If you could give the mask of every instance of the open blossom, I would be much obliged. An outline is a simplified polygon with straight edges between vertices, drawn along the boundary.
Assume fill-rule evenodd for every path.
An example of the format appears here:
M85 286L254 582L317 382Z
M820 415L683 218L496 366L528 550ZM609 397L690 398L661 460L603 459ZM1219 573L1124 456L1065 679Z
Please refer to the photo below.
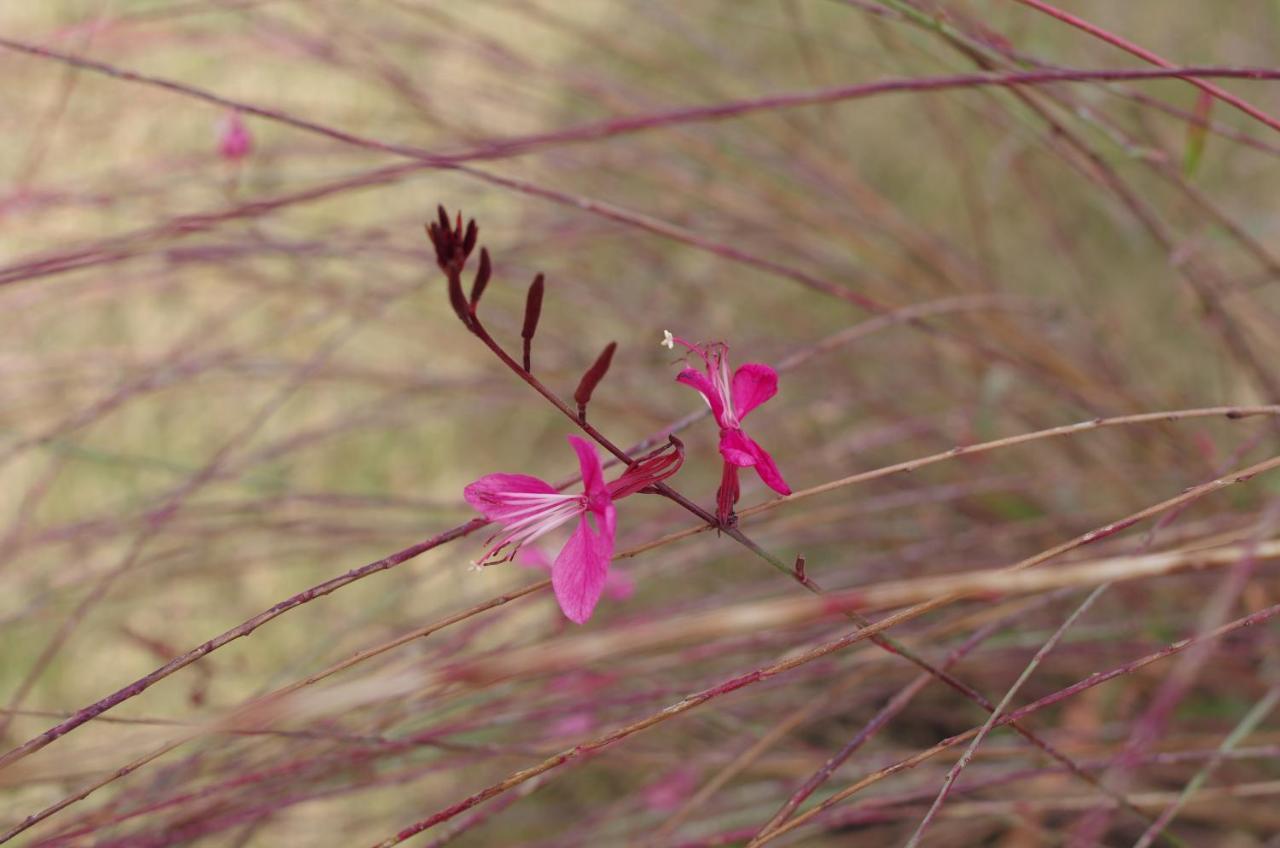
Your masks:
M592 443L571 434L569 440L578 457L584 489L580 494L563 493L543 480L528 475L499 473L487 475L467 486L463 497L487 519L503 526L478 563L484 565L513 559L523 546L577 518L578 525L551 565L552 586L563 613L578 624L588 620L606 587L616 531L616 500L650 487L675 473L683 461L682 447L677 441L636 461L617 479L606 484L600 459Z
M238 110L231 110L220 123L218 143L218 153L223 159L233 162L241 160L251 152L252 146L252 137Z
M676 380L697 390L705 399L720 430L719 450L724 461L721 484L717 494L717 516L723 525L730 523L734 507L739 497L739 468L753 467L765 484L778 493L788 496L791 492L770 454L743 431L742 420L753 410L773 397L777 393L778 375L772 367L759 363L744 363L731 376L727 356L729 347L722 343L695 345L665 331L662 345L673 349L678 343L698 357L698 367L687 367L677 375Z

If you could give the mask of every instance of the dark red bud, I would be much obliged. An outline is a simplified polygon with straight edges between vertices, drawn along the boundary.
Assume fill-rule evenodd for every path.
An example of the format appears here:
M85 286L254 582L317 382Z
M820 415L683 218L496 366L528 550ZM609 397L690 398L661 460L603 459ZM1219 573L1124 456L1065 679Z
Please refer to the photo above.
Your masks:
M478 304L491 275L491 262L486 248L481 248L479 264L474 280L470 296L470 306L473 313Z
M442 266L443 262L444 252L439 237L438 230L433 222L425 225L424 229L435 250L437 264Z
M478 228L473 218L468 223L463 241L463 254L468 257L476 246L478 235Z
M536 332L542 306L544 287L544 275L539 273L530 286L527 295L523 327L521 333L523 341L523 367L526 372L531 372L531 344Z
M593 391L606 374L610 366L613 355L616 349L616 342L610 342L604 349L595 362L584 374L574 394L574 398L577 404L580 419L585 420L586 407L590 402Z

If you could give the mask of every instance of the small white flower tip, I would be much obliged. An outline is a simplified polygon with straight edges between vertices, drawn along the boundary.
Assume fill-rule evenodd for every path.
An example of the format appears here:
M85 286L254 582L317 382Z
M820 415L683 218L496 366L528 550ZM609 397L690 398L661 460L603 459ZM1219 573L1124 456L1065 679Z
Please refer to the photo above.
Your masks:
M664 330L661 345L669 349L674 349L675 343L673 335L670 331Z

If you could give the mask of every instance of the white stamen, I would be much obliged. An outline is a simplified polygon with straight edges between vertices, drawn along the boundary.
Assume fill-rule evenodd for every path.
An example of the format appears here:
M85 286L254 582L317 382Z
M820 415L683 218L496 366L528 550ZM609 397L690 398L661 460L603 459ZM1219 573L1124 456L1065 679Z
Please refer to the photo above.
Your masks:
M582 507L576 504L558 506L550 509L540 509L535 511L522 513L518 516L509 516L504 519L504 530L508 535L508 539L516 537L528 527L548 523L553 527L563 523L582 511Z
M533 541L580 515L585 509L581 496L573 495L533 493L505 493L508 497L516 495L541 501L526 505L505 515L502 519L504 526L498 535L502 539L491 546L481 560L482 564L491 562L497 553L510 546L509 559L523 545Z
M735 427L739 424L734 408L732 394L732 384L727 360L723 351L717 349L712 359L708 361L708 375L711 379L724 408L724 420L729 425Z
M675 341L672 333L667 330L663 330L663 339L660 344L665 347L673 350L675 345Z
M532 492L509 491L500 493L502 497L512 499L569 499L577 496L571 493L555 492Z
M546 504L577 499L581 495L561 493L507 492L502 495L503 499L510 501L521 501L542 504Z

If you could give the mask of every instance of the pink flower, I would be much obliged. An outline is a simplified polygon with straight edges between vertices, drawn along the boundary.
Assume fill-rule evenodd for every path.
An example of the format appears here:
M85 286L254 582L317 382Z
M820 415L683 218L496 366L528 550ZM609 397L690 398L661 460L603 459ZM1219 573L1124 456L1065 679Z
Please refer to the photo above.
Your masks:
M554 736L579 737L585 735L593 730L596 724L594 717L591 712L583 710L569 713L555 722L553 729Z
M734 507L739 497L738 468L754 467L763 482L776 492L785 495L792 493L770 454L743 431L741 421L753 410L773 397L777 391L778 376L774 369L761 363L745 363L730 375L727 356L728 348L723 342L697 346L667 332L662 343L671 349L678 343L700 358L702 367L687 367L677 375L676 380L699 391L709 406L720 430L719 450L724 460L722 479L717 495L717 518L725 525L731 523Z
M232 162L236 162L244 158L252 151L252 137L238 110L231 110L220 123L218 146L218 153L224 159Z
M683 462L683 447L673 438L668 453L666 446L636 461L618 479L606 484L600 460L592 443L572 434L568 439L577 454L583 482L582 494L563 494L547 482L528 475L499 473L487 475L467 486L463 497L487 519L501 524L503 529L490 540L491 546L477 563L484 565L513 559L523 546L577 518L578 526L550 566L552 583L558 603L568 619L580 624L588 620L606 587L616 531L615 500L646 489L674 474Z
M665 774L642 791L645 804L653 813L669 813L679 808L693 792L697 785L697 773L692 766L683 766Z

